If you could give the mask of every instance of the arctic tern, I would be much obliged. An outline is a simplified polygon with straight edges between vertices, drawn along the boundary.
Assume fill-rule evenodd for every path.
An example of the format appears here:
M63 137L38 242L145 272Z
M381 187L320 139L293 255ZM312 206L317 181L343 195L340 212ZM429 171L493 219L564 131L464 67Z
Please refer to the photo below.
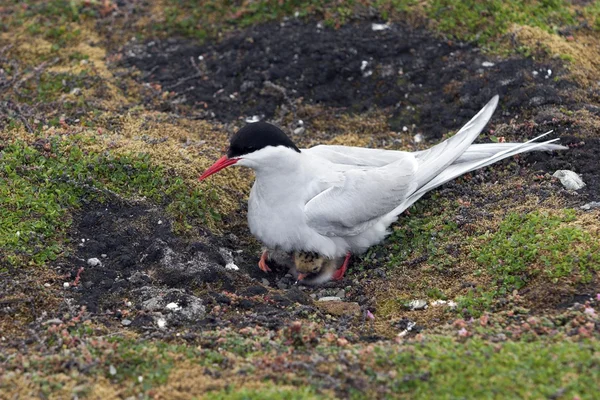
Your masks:
M402 212L431 190L459 176L520 153L536 150L541 151L559 150L567 148L553 143L559 139L533 143L550 132L524 143L502 143L472 144L490 119L498 103L498 96L494 96L477 114L452 137L426 150L411 152L332 145L320 145L307 149L299 149L286 134L274 125L264 122L249 123L232 136L227 153L217 161L200 176L200 181L231 165L248 167L254 170L256 177L248 202L248 222L250 230L267 248L294 254L298 280L310 274L318 282L342 278L347 268L351 254L360 254L384 239L389 232L388 228ZM267 265L268 250L264 250L258 265L265 272L271 271ZM306 255L315 252L316 257Z

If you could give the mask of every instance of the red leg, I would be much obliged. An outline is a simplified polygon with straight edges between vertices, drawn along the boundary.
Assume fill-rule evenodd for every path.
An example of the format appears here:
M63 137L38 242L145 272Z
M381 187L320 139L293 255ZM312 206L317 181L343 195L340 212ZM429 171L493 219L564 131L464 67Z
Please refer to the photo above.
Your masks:
M266 262L266 261L268 257L268 251L266 250L264 250L259 261L258 265L261 270L265 272L271 272L271 270L268 266Z
M343 278L348 266L351 257L351 253L349 252L348 252L341 267L332 275L332 279L335 280L340 280Z

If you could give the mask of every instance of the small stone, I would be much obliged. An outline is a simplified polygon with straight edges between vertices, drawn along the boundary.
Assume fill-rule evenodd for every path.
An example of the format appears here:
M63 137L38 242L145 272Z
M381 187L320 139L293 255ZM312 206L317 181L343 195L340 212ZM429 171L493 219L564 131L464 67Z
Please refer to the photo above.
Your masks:
M141 376L138 376L138 382L141 383L142 383L144 379L143 376L139 375Z
M346 293L344 289L342 289L338 291L335 295L336 296L343 299L344 297L345 299Z
M165 306L166 309L172 311L177 311L181 310L181 308L177 303L173 302L171 302Z
M299 127L295 129L294 129L293 133L295 134L293 135L301 135L305 133L306 129L303 127Z
M235 271L239 270L239 268L235 263L231 262L227 264L226 264L225 268L228 270L232 270Z
M283 276L286 278L293 278L293 275L289 273L287 273Z
M127 326L131 325L132 321L128 319L124 319L120 321L123 326Z
M590 202L580 207L582 209L587 211L593 209L600 208L600 202L592 201L594 202Z
M325 296L327 297L322 297L317 300L321 302L336 301L341 301L341 298L336 296Z
M572 171L568 170L557 170L552 176L558 178L564 187L569 190L578 190L584 187L586 185L578 174Z
M166 326L166 320L164 318L160 317L161 318L157 318L156 322L158 327L161 329L164 329Z
M422 142L423 140L423 135L421 133L417 133L419 134L414 135L413 140L417 144Z
M288 285L284 283L280 282L277 282L276 286L280 289L283 290L288 288Z
M372 30L375 31L380 31L390 29L390 26L387 24L372 23Z
M116 376L117 371L115 367L113 366L115 365L110 365L109 370L110 375L114 376L115 374Z
M411 310L419 310L426 309L427 307L427 301L419 299L415 300L413 300L408 303L408 308Z
M95 267L100 266L102 265L101 261L97 258L91 258L87 260L87 264L91 267Z
M270 282L265 278L262 278L261 283L266 286L270 286Z
M82 94L82 89L77 87L75 88L73 88L70 92L71 96L72 95L78 96Z
M164 222L162 220L158 220L157 224L160 225Z
M493 67L495 64L491 62L487 61L485 61L480 64L484 67L489 68L489 67Z
M245 120L246 123L254 123L260 121L260 117L256 115L248 117Z
M48 287L46 288L51 287L51 284L49 283L44 283L44 287Z
M101 254L101 258L107 258L107 254Z
M64 288L68 288L70 287L70 283L68 282L64 282L63 285Z
M63 321L57 318L53 318L53 319L48 320L42 323L44 324L41 325L48 325L50 324L55 325L59 325L63 323Z

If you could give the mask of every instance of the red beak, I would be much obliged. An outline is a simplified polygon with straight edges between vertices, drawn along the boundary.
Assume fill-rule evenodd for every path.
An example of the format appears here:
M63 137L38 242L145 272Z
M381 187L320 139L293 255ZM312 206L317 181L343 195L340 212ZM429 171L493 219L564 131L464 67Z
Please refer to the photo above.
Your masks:
M297 279L299 281L303 280L306 276L306 274L300 273L299 272Z
M240 158L229 158L225 155L218 160L201 175L199 179L201 181L205 179L211 175L221 170L238 162Z

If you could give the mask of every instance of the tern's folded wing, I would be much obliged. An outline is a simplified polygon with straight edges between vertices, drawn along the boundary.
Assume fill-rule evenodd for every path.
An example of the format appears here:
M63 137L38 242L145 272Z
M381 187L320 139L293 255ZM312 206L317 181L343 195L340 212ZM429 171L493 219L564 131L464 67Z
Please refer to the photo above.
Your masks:
M323 191L307 202L304 209L308 225L321 234L327 236L350 236L357 235L370 227L380 218L393 210L417 189L417 183L414 179L418 163L410 153L405 153L403 157L397 161L378 168L357 168L346 171L342 182Z

